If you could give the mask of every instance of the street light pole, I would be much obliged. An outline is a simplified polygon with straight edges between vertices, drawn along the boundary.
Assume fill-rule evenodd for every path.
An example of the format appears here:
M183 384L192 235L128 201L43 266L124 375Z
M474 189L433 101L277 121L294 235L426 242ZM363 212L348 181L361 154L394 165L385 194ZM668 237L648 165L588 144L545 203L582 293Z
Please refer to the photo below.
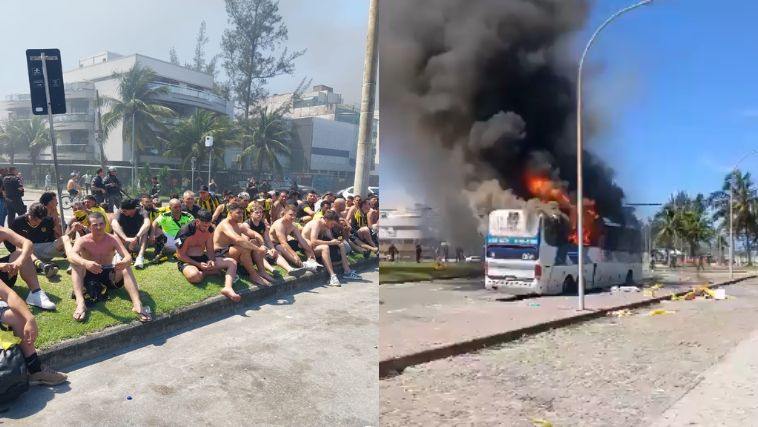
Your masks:
M590 47L599 33L611 22L622 14L644 5L650 4L653 0L644 0L616 12L603 22L594 32L587 43L582 54L579 62L577 78L577 143L577 210L578 264L577 282L578 296L578 310L584 310L584 218L583 195L583 167L582 152L583 148L582 129L582 73L584 60Z

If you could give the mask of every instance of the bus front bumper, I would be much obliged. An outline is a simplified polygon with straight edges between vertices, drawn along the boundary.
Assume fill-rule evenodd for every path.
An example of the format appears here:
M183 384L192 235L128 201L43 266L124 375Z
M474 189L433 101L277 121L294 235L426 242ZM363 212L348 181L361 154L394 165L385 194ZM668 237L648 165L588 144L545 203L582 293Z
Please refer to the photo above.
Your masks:
M486 277L485 280L485 288L489 290L515 295L522 295L539 294L538 283L536 279L498 279Z

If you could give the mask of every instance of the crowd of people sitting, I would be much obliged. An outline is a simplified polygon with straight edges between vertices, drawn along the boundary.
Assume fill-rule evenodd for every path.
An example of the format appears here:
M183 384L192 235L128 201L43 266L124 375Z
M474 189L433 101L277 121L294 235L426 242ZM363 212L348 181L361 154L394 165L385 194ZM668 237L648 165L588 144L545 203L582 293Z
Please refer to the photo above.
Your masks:
M151 309L140 301L139 286L132 269L142 269L174 258L179 272L190 284L199 284L210 275L224 275L223 295L236 303L242 298L232 287L244 271L255 284L265 286L284 279L283 274L298 277L306 272L325 268L329 274L328 286L342 286L334 266L342 266L342 280L359 280L361 276L351 269L347 255L352 252L367 258L378 255L378 196L341 198L329 191L320 197L314 190L301 197L296 187L289 191L268 191L214 194L216 182L201 186L197 197L193 191L170 195L167 206L162 205L157 178L153 178L153 189L139 198L123 198L114 170L109 170L109 177L103 179L104 171L99 168L91 184L92 193L72 203L73 216L64 227L59 214L56 192L46 192L22 214L20 209L13 209L19 216L8 215L8 227L0 226L0 241L4 242L9 254L0 260L0 322L13 328L17 335L26 337L27 345L24 352L42 384L65 382L65 375L39 366L33 344L37 328L26 304L53 311L56 307L39 285L38 274L51 278L59 274L57 259L67 258L73 285L72 297L76 302L73 319L80 322L86 319L88 308L100 301L109 289L124 288L132 303L132 309L139 321L152 321ZM3 178L5 202L5 208L9 210L23 194L23 183ZM12 289L19 275L30 290L25 305ZM148 249L152 257L146 262Z

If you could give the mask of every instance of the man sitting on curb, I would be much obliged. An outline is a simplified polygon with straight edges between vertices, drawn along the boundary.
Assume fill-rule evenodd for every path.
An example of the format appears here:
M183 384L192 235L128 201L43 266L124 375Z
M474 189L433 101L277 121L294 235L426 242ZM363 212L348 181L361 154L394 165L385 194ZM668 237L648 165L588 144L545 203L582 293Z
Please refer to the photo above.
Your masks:
M48 214L47 208L40 203L36 202L29 206L28 213L15 218L10 228L22 237L32 242L33 248L31 259L37 271L45 274L46 277L50 278L56 275L59 269L56 264L50 263L54 257L64 257L63 244L59 237L55 232L55 224L53 219ZM10 242L6 241L5 246L12 253L16 249Z
M229 216L220 223L215 231L213 240L216 257L221 258L230 257L239 263L248 273L253 283L269 287L274 279L266 273L265 266L263 260L266 251L262 244L255 244L251 239L252 232L248 226L242 222L245 207L241 204L232 203L228 206ZM253 260L258 268L257 272L253 264Z
M213 239L212 214L206 210L200 209L194 221L187 224L182 227L176 237L178 269L191 284L198 284L208 275L220 274L221 270L226 270L224 287L220 292L234 302L239 302L241 298L233 289L233 282L237 280L236 271L237 265L233 258L217 258L213 249Z
M165 239L164 246L157 242L155 251L155 261L159 261L163 254L170 254L176 252L175 237L181 227L193 221L194 217L190 214L182 211L182 205L180 200L174 198L169 201L170 211L163 213L157 217L153 223L153 233L156 237L162 235L157 229L160 228ZM155 238L158 242L158 237Z
M73 268L72 277L76 307L73 317L77 322L85 319L87 310L84 297L85 283L96 282L111 288L124 286L133 304L132 310L138 315L138 319L143 323L152 320L149 308L145 307L141 302L136 281L131 268L131 256L119 239L105 232L105 219L99 212L89 212L88 217L91 232L84 236L77 238L71 250L66 253ZM112 265L115 253L120 255L120 261ZM64 236L64 244L68 237Z
M304 239L295 223L296 208L293 206L287 206L284 211L281 218L275 221L271 226L269 232L271 241L278 252L286 258L287 262L297 267L302 267L314 271L321 266L315 259L315 255L308 242ZM303 251L308 258L305 262L301 260L297 252ZM288 236L293 236L295 240L288 240Z
M124 199L119 209L111 223L115 235L119 237L126 248L131 253L137 253L134 267L140 269L144 268L144 255L147 245L150 228L151 223L147 213L140 208L138 199Z
M30 258L33 251L33 246L32 242L20 236L11 229L0 226L0 242L9 242L15 249L10 255L0 258L0 280L10 287L14 286L19 275L27 285L30 291L26 299L27 304L32 305L47 310L55 310L57 305L51 302L39 284L35 268Z
M39 385L54 386L67 381L67 375L42 366L34 344L38 334L38 329L35 318L18 295L4 282L0 280L0 318L0 326L9 327L17 337L21 339L19 346L24 357L28 371L29 385Z
M271 271L275 271L273 265L274 264L278 265L287 271L288 274L296 277L300 277L306 272L306 268L293 268L275 248L270 239L269 231L269 227L266 223L264 217L264 209L260 206L255 206L251 212L251 216L246 223L249 228L255 233L256 239L262 241L266 251L265 261L267 270Z
M302 232L303 236L312 248L315 253L321 258L321 261L329 273L330 277L329 286L341 286L340 282L334 271L333 262L341 262L343 269L343 278L360 280L361 276L351 270L346 256L345 249L340 240L334 238L331 230L337 223L339 219L337 212L329 210L324 214L322 218L314 219L305 225Z

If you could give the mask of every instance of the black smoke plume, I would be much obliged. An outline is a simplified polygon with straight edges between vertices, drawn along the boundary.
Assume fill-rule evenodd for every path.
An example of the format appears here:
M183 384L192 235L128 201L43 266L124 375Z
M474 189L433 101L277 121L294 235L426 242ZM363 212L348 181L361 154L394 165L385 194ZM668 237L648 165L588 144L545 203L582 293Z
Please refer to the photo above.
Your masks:
M575 199L576 178L575 125L577 57L569 50L569 43L585 25L590 5L586 0L384 0L380 5L380 99L382 111L382 148L385 161L394 162L403 155L413 177L408 190L423 193L427 201L443 212L443 236L459 244L479 243L485 216L492 208L523 207L531 197L525 185L526 172L536 172L550 177ZM596 200L598 211L604 216L621 220L623 192L613 181L612 171L597 157L585 152L585 197ZM595 124L590 117L585 122L585 142L591 135ZM584 118L593 116L585 109Z

